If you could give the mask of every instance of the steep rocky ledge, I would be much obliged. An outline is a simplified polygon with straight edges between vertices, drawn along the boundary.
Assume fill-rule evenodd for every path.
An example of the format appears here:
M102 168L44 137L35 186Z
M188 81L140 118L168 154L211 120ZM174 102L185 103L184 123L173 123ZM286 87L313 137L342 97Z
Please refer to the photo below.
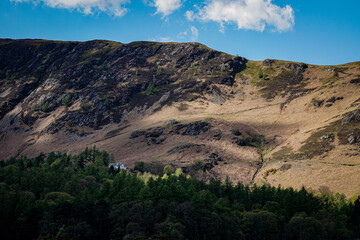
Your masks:
M149 110L155 111L164 105L173 102L185 100L194 100L200 97L204 91L210 91L209 86L213 83L232 85L236 74L245 68L246 59L212 50L203 45L196 43L171 43L135 42L128 44L99 40L86 42L63 42L36 40L0 40L0 93L0 120L17 106L22 109L10 118L10 123L20 121L30 126L39 118L44 118L61 106L67 107L67 111L45 130L52 133L60 130L65 124L69 126L88 126L95 129L112 122L118 123L122 121L122 116L136 109L139 113ZM1 123L0 128L3 132L7 126Z

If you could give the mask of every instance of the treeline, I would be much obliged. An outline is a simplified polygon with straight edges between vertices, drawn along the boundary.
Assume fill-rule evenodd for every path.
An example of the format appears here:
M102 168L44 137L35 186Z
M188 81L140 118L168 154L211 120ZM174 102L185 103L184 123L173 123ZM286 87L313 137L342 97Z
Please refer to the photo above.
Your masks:
M360 201L347 202L343 196L325 195L321 197L315 196L304 189L298 191L267 186L251 187L240 184L234 185L228 180L223 183L217 180L211 180L209 184L180 174L166 175L152 179L145 174L118 171L107 166L112 160L112 156L105 152L93 148L76 155L70 155L58 153L42 154L35 158L13 158L0 164L0 239L183 239L248 239L253 240L276 239L355 239L360 237Z

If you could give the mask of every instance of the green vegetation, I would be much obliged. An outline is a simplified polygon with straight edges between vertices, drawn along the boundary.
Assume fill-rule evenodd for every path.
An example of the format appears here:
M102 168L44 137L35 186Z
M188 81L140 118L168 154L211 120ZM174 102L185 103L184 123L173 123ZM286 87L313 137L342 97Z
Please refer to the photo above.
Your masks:
M6 79L9 80L11 79L11 71L9 68L6 72Z
M223 64L221 64L221 72L224 72L225 70L225 65Z
M105 60L102 65L102 68L101 66L102 71L107 71L109 67L108 66L108 62Z
M62 100L62 105L66 107L68 107L69 106L71 102L70 99L70 95L68 94L66 94L64 98Z
M46 102L42 104L41 103L40 110L43 112L47 112L49 110L48 107L48 103Z
M276 168L273 168L266 170L264 174L264 175L265 180L270 174L274 174L278 171L277 170Z
M259 68L258 74L258 78L261 79L262 79L264 75L263 76L263 72L261 68Z
M48 110L48 104L46 101L45 103L41 103L41 105L39 106L36 104L33 105L32 108L33 111L37 111L48 112L49 108Z
M360 237L360 202L359 198L346 202L344 196L325 193L320 197L315 196L304 189L297 191L266 186L256 187L245 186L241 184L233 185L228 177L224 183L212 178L208 184L186 176L178 169L172 174L174 170L169 164L164 168L165 177L157 177L153 175L116 170L108 165L112 160L111 155L94 147L78 154L72 155L58 153L42 154L34 158L23 157L0 162L0 232L2 239L325 239L355 239ZM136 165L143 168L145 164Z
M148 86L146 90L145 89L145 94L148 95L154 95L156 93L153 81L151 81Z
M158 65L157 63L157 69L156 76L158 76L162 75L162 68L159 63Z

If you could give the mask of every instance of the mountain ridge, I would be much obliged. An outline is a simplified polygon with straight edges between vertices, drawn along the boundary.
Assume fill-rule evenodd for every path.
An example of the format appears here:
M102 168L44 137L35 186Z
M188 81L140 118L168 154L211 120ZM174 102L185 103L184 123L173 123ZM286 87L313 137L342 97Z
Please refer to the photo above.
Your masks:
M126 44L111 41L97 40L82 42L0 39L0 140L1 144L0 159L5 160L12 156L30 155L57 150L75 152L94 145L114 153L116 160L124 162L128 167L134 167L136 162L144 162L150 166L171 164L201 179L230 177L234 181L240 181L246 184L252 183L291 186L299 188L303 185L316 190L324 186L350 196L360 192L358 174L360 170L359 95L360 61L334 66L323 66L269 59L262 61L253 61L214 50L199 43L163 43L138 41Z

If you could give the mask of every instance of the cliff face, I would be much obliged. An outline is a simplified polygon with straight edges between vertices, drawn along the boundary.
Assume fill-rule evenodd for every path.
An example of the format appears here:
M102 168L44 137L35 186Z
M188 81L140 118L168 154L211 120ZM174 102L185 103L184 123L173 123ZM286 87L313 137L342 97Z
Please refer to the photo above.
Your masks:
M61 106L70 108L45 131L53 132L63 128L59 126L65 123L69 126L86 126L97 129L106 124L121 122L123 115L137 108L146 110L157 102L159 107L174 101L195 100L213 83L232 85L236 74L245 68L246 60L209 49L201 44L164 44L148 42L138 42L127 44L106 41L74 42L59 42L36 40L1 40L0 45L0 71L2 99L0 109L0 119L17 106L21 106L21 112L20 121L30 126L38 119L46 117ZM205 76L200 82L196 79L198 75Z
M38 40L19 40L1 39L0 47L0 159L5 160L13 156L30 155L53 151L76 152L95 145L114 154L116 160L124 162L126 166L133 167L136 162L145 162L145 166L150 170L170 164L202 179L229 177L235 182L281 185L297 187L305 185L314 189L328 187L332 190L352 195L359 191L360 174L360 119L359 115L360 97L360 62L336 66L321 66L276 60L257 62L213 50L197 43L172 43L136 42L125 44L110 41L66 42Z

